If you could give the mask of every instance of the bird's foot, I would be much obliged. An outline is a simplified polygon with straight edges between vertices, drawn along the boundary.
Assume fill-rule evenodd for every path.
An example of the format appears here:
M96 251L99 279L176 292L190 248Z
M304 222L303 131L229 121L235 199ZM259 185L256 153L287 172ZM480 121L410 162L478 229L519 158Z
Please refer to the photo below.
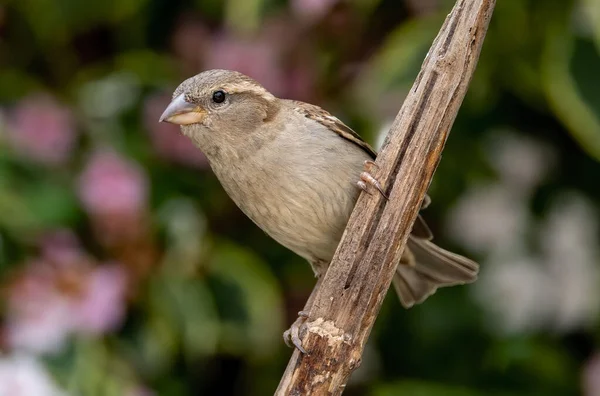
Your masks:
M297 318L288 330L283 333L283 337L285 342L288 347L294 347L298 349L302 354L307 354L307 351L303 348L302 343L302 338L306 330L306 321L308 317L308 312L304 311L300 311Z
M431 202L431 198L426 194L422 202L421 206L421 210L425 209L429 206Z
M358 187L369 194L372 194L368 186L371 186L377 189L382 196L383 196L387 201L388 197L383 190L383 188L376 178L372 176L371 171L373 167L378 167L374 162L370 160L366 160L364 163L364 167L365 171L361 172L360 179L357 183Z

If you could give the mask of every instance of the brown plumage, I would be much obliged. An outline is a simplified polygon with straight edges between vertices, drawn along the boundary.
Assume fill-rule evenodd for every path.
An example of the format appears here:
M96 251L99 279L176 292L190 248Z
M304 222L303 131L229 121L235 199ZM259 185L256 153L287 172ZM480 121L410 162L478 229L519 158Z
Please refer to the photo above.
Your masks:
M237 72L222 70L209 70L187 80L175 90L172 103L160 119L181 125L182 133L187 136L206 154L211 166L227 193L246 215L275 240L309 261L318 277L322 276L333 256L360 191L356 185L366 160L373 160L377 154L358 134L320 107L300 102L276 98L255 81ZM442 249L431 242L432 234L420 216L414 227L393 282L403 306L407 308L424 300L440 287L472 282L477 278L478 266L475 262Z

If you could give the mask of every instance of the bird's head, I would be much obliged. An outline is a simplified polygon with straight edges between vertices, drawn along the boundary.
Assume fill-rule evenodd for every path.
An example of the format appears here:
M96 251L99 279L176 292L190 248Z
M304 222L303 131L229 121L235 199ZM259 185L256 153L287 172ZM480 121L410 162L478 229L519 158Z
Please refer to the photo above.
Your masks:
M277 111L277 99L257 82L249 77L238 72L226 70L210 70L201 73L184 81L174 92L172 101L161 116L159 121L181 125L183 133L196 141L200 138L197 134L224 135L235 135L251 133L263 123L269 121ZM229 136L229 138L236 138L240 136Z

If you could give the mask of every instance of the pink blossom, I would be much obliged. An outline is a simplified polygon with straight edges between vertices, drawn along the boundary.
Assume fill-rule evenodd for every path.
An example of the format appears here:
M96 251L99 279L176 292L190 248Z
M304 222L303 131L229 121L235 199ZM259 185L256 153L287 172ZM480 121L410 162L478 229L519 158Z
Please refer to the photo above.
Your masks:
M440 0L408 0L407 3L408 8L412 10L412 11L416 16L420 16L429 15L439 10L440 8Z
M17 354L12 356L5 356L0 359L0 395L5 396L58 396L67 394L58 388L55 382L41 363L35 358L31 356L21 354Z
M583 368L582 375L582 380L583 396L595 396L600 395L600 354L596 353L586 362Z
M150 133L150 137L154 147L158 154L164 158L177 163L202 168L207 166L207 160L203 153L197 148L193 144L190 139L181 134L179 126L167 123L159 123L158 119L164 110L170 102L171 97L167 95L155 95L148 98L145 103L144 114L144 121L146 128Z
M43 248L41 257L28 263L22 272L8 289L6 324L5 332L8 345L13 348L38 353L52 353L62 350L70 335L77 334L99 335L116 329L121 323L125 314L125 299L127 287L127 277L123 268L113 264L98 265L81 250L70 245L65 247L59 245L50 250Z
M113 264L96 267L89 275L87 281L80 297L75 305L74 315L77 318L76 329L82 332L94 334L100 334L115 330L121 324L125 314L125 306L123 302L126 290L127 282L126 275L122 267Z
M208 45L210 38L210 34L205 26L198 20L191 18L185 18L178 23L172 38L172 44L174 52L179 58L184 66L184 72L187 74L192 74L198 71L202 59L202 55Z
M69 299L57 292L52 279L46 275L52 270L48 267L48 263L36 261L31 263L22 278L11 288L8 300L8 309L6 321L6 336L7 342L12 348L24 350L36 353L51 353L59 351L64 347L67 335L71 332L74 324L71 312L71 305Z
M82 251L78 238L71 230L65 229L60 229L58 230L54 230L42 236L39 241L39 245L44 258L56 265L64 265L68 263L76 263L81 259Z
M279 55L278 48L270 42L267 35L262 38L247 39L234 36L228 33L223 33L214 37L209 49L205 55L205 65L207 69L226 69L235 70L245 74L255 79L276 95L281 95L285 90L285 76L279 64Z
M137 385L127 390L126 395L127 396L155 396L156 394L155 392L148 388L142 385Z
M296 14L303 18L314 20L322 18L339 0L292 0L291 4L292 8Z
M76 142L76 133L73 116L67 107L60 105L52 96L39 94L22 99L8 115L6 136L9 144L19 155L45 165L59 165L65 163L70 157Z
M95 153L88 162L79 179L78 193L85 209L93 216L123 217L128 218L139 215L146 209L148 197L148 182L144 173L135 163L112 152L104 151Z

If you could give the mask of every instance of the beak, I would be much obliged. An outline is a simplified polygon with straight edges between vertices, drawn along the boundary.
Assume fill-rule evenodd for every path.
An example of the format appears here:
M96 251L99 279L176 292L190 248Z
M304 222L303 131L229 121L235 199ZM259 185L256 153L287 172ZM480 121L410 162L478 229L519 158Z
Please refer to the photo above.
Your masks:
M201 107L186 101L183 93L173 100L167 107L161 116L158 122L167 122L180 125L187 125L196 123L200 123L206 118L207 112Z

